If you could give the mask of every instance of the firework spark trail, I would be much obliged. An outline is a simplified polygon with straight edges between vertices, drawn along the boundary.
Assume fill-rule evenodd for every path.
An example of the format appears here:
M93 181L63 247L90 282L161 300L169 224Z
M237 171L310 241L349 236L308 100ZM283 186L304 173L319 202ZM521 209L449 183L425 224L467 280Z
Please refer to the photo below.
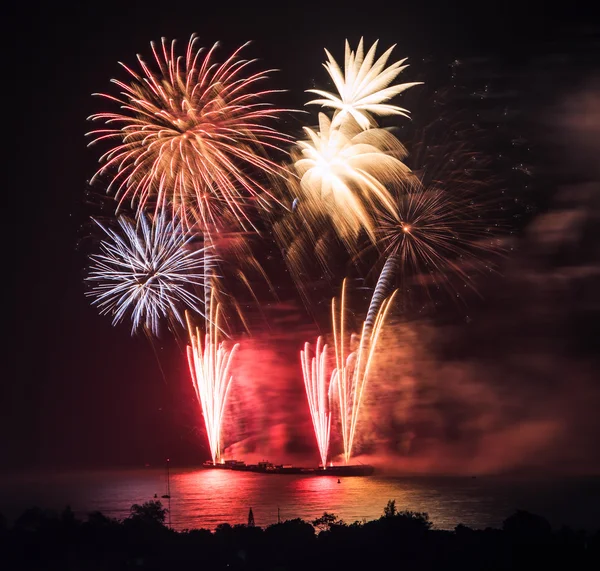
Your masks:
M374 43L365 56L362 37L356 51L352 51L347 40L345 44L345 63L343 72L331 54L325 49L328 60L324 65L338 91L338 95L317 89L307 90L324 98L313 100L307 104L315 104L334 109L333 125L338 126L351 116L361 128L365 131L376 124L370 115L396 115L409 116L409 111L400 107L385 102L406 90L422 83L418 82L390 85L408 65L402 65L407 57L385 68L387 61L395 46L389 49L374 62L378 41Z
M323 341L320 336L317 341L314 357L310 358L310 344L307 342L300 354L305 387L315 434L319 450L322 466L326 467L330 439L331 427L331 378L327 374L327 345L323 345Z
M345 299L346 279L342 287L341 301L338 309L335 298L332 301L332 319L335 347L336 367L332 376L332 383L337 387L345 463L350 462L361 406L378 342L385 320L397 292L395 292L381 303L372 328L368 331L366 321L363 325L357 348L352 350L351 341L346 339L346 303Z
M386 296L400 267L400 261L398 256L390 255L386 260L379 277L370 303L365 322L365 329L368 333L373 327L378 311Z
M188 363L193 385L202 409L213 465L221 460L221 433L227 399L233 378L230 374L230 370L233 359L240 344L235 344L231 349L227 348L224 342L219 340L221 330L219 325L220 311L220 304L215 303L214 289L211 294L209 316L206 322L206 331L203 344L200 329L193 327L186 312L190 342L187 348Z
M457 277L467 288L475 289L470 273L473 269L480 272L484 267L490 269L490 265L481 263L486 254L499 253L498 242L489 238L489 229L484 229L476 202L463 193L443 190L435 185L426 186L416 179L406 185L405 189L398 195L396 212L394 216L383 210L378 213L377 243L385 257L385 262L376 286L366 320L369 327L373 325L379 306L388 294L399 272L403 276L410 274L425 286L427 281L450 288L450 277Z
M87 280L95 285L85 294L94 298L92 304L97 306L102 314L113 314L113 325L121 322L130 311L132 323L132 333L142 327L149 333L158 335L160 318L174 318L184 326L180 311L181 304L203 316L204 308L203 300L187 289L191 286L203 286L216 259L209 248L194 249L191 243L195 238L185 231L180 223L168 220L163 212L153 218L140 216L137 223L123 216L118 219L121 232L110 229L95 221L108 238L100 243L102 253L89 256L92 262Z
M247 68L256 61L239 59L239 54L247 44L239 48L221 64L212 61L217 44L207 51L197 46L198 38L192 35L185 56L176 55L175 42L168 43L164 38L160 45L150 43L158 70L154 70L138 55L141 73L121 64L130 75L129 83L112 80L121 90L119 96L97 94L120 106L120 111L94 114L89 119L103 122L107 127L90 132L92 143L107 140L117 143L99 159L102 164L92 180L104 174L111 178L109 190L115 190L120 205L127 198L142 212L151 200L157 210L170 203L177 214L190 225L199 220L205 228L217 224L219 209L226 208L235 214L239 222L252 224L246 212L246 200L251 197L264 206L273 196L252 172L282 176L284 172L279 164L267 158L267 150L281 150L280 145L290 139L265 123L276 118L284 111L273 107L265 100L277 90L256 90L256 84L266 79L272 70L250 73Z

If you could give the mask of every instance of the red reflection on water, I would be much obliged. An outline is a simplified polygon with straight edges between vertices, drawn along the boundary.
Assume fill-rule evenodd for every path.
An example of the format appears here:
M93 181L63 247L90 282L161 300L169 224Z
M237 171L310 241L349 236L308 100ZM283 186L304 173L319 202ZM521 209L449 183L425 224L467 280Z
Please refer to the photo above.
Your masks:
M321 476L319 477L306 477L293 480L291 487L296 491L300 492L305 491L313 491L317 490L321 492L329 490L335 490L337 493L337 487L341 485L341 479L338 485L338 478L331 476Z
M427 511L437 528L452 529L459 523L480 528L490 526L497 527L526 498L532 512L540 506L550 506L557 496L566 500L556 505L553 516L558 523L571 520L575 526L591 526L600 504L589 499L600 497L600 492L581 500L581 482L563 483L516 482L511 480L458 478L446 479L359 477L342 477L338 485L337 478L328 476L272 475L233 472L228 470L187 470L173 469L171 473L171 517L173 527L178 530L203 527L213 529L220 523L246 523L252 507L256 525L264 527L277 522L299 517L311 522L326 512L335 514L348 523L379 518L387 502L394 499L398 510ZM69 503L78 516L84 518L87 513L97 510L111 517L126 518L132 504L152 500L155 493L161 495L166 488L166 473L161 470L79 472L60 474L0 475L0 503L9 519L19 517L26 502L61 511ZM598 484L595 480L586 480L584 484L597 493Z
M231 485L231 475L228 471L219 469L207 469L180 473L175 476L176 481L184 488L196 487L208 488L215 493L221 493L227 490Z

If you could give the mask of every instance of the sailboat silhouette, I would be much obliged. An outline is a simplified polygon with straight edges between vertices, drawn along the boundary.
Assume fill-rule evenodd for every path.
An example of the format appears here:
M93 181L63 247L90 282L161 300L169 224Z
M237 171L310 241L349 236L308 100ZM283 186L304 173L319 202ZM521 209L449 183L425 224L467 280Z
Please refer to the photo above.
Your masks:
M167 485L167 493L161 496L162 498L166 499L170 499L171 495L170 494L170 475L169 464L170 460L168 458L166 461L166 465Z

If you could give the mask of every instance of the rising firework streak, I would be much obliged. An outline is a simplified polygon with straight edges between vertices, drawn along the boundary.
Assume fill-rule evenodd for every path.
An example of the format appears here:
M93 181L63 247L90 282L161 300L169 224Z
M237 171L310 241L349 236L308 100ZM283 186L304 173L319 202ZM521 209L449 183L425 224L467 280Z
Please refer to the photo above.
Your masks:
M338 308L335 297L332 301L332 318L335 346L336 367L332 379L338 394L340 418L344 451L344 459L347 464L350 460L361 406L378 342L385 319L395 296L396 292L381 303L372 328L368 330L366 321L363 325L357 348L353 349L346 335L346 303L345 299L346 279L342 287L341 301Z
M323 345L323 341L320 336L317 341L314 357L310 358L310 343L305 343L304 350L300 352L302 368L306 392L317 442L321 459L321 467L326 468L330 437L331 425L331 380L327 373L327 345Z
M213 465L221 460L221 433L227 399L232 381L232 377L230 373L231 363L240 344L236 344L230 349L226 348L225 342L219 340L221 331L219 324L220 312L220 305L215 303L214 290L211 292L209 317L206 321L206 331L203 342L200 330L192 326L191 322L187 313L190 344L187 349L188 362L193 385L202 409Z

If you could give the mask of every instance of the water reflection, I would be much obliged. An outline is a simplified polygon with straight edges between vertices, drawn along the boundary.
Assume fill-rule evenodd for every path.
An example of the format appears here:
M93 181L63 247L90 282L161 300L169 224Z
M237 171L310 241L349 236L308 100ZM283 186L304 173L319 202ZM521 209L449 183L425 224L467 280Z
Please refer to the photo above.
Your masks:
M598 480L579 482L518 483L492 479L388 478L381 477L349 478L317 477L290 475L268 475L215 470L171 470L171 520L174 528L212 528L221 523L247 523L248 509L252 507L257 526L264 526L277 522L279 513L282 520L300 518L310 521L322 515L324 511L334 513L348 523L379 518L388 500L395 499L399 510L427 511L437 528L453 529L459 522L475 527L500 526L503 520L518 507L548 516L556 525L568 523L576 527L597 526L593 513L600 513L600 484ZM0 489L0 511L11 519L32 505L62 510L67 503L81 516L96 509L111 517L127 517L131 504L152 500L155 494L159 497L166 492L166 475L161 469L123 472L95 472L7 478L2 478ZM582 489L588 501L582 502L580 497ZM590 496L598 498L592 506L589 500ZM560 503L555 502L557 497L564 498Z

